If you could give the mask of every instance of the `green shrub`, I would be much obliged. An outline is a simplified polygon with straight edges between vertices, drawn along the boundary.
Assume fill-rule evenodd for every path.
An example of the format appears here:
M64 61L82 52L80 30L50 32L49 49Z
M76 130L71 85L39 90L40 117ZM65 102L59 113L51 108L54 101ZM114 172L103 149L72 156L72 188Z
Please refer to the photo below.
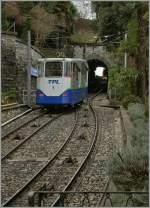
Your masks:
M120 152L121 158L116 154L112 159L109 164L109 175L112 180L119 191L120 190L125 191L142 190L145 188L148 178L148 152L139 151L139 147L135 147L130 150L128 149L125 154L125 152Z
M115 154L109 163L108 168L109 175L115 185L119 191L147 191L148 193L148 180L149 182L148 173L148 163L149 159L148 154L148 140L149 142L148 137L149 128L147 120L145 118L144 105L140 103L133 103L128 105L128 111L133 122L134 126L132 134L131 147L126 149L126 151L123 151L118 154ZM135 205L140 206L147 206L148 204L148 198L145 194L145 196L140 195L142 196L136 195L138 196L134 196L134 201Z
M135 83L138 76L138 72L137 70L133 68L129 68L125 69L117 66L113 66L109 71L109 81L108 85L109 89L116 89L116 94L118 99L121 100L125 97L128 96L133 95L135 92Z

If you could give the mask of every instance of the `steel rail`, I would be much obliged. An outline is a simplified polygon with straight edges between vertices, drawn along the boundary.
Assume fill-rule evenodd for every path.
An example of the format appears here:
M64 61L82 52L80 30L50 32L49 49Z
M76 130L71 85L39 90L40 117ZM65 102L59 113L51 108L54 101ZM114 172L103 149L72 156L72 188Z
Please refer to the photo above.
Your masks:
M20 104L18 105L16 104L12 105L13 104L9 105L5 106L7 105L3 106L0 107L2 107L2 111L13 110L18 108L27 107L28 107L28 106L24 104Z
M1 139L3 140L4 139L8 136L13 133L19 129L23 127L34 120L38 118L47 113L47 111L38 115L33 118L32 117L29 121L25 121L27 122L21 124L21 125L14 129L13 129L2 137ZM29 109L30 111L19 115L18 117L17 115L16 119L14 118L12 119L15 119L11 121L13 121L17 119L30 112L35 111L33 109ZM37 110L39 110L38 108Z
M93 115L95 119L95 130L94 135L93 139L94 138L92 142L89 150L86 156L79 167L76 171L75 173L69 182L63 190L62 192L65 192L72 184L73 183L80 172L82 168L83 168L87 161L90 156L95 144L96 140L97 140L98 132L98 120L95 112L94 109L93 109L91 104L89 102L89 105L93 114ZM58 196L54 203L50 206L52 207L57 206L58 202L59 204L60 196Z
M102 90L101 90L97 92L96 95L93 96L89 98L89 105L91 109L95 119L95 129L94 138L93 140L90 148L87 155L81 164L81 165L77 170L73 177L72 177L70 181L66 186L62 192L66 192L71 186L76 179L76 178L80 172L81 170L84 166L86 162L90 156L91 153L93 149L98 136L98 120L95 110L94 112L94 108L92 106L92 102L95 98L96 97L100 94L101 94ZM60 196L58 196L54 203L51 205L52 207L57 206L58 202L59 204Z
M49 164L53 162L53 161L64 148L68 142L71 138L76 128L78 121L78 116L76 111L75 110L76 115L75 116L75 122L73 127L69 135L65 141L62 145L58 150L55 155L51 158L48 159L48 160L42 168L27 182L26 183L23 187L22 187L11 197L2 205L3 207L8 206L9 206L10 203L17 198L17 196L25 190L39 175L46 169L48 165L51 165Z
M92 100L100 94L101 94L102 90L99 90L96 94L90 97L89 96L89 100Z
M2 127L12 122L13 121L14 121L19 118L28 113L32 111L32 109L28 109L28 110L22 113L7 121L1 124L1 128Z
M18 103L11 103L9 104L5 104L0 106L3 108L4 108L7 107L5 108L18 105Z
M30 135L25 138L18 144L6 154L7 155L2 156L1 161L5 159L11 154L15 151L28 140L38 132L44 127L50 123L51 123L63 115L65 114L63 113L53 118L51 118L42 125L37 129L30 134ZM39 115L38 117L40 117Z

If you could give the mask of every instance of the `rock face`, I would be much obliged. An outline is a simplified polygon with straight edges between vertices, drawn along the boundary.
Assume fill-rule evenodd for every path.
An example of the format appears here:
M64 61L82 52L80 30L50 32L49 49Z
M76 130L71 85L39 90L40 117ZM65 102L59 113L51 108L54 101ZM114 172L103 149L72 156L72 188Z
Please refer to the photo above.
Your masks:
M18 101L22 103L24 98L23 97L23 90L27 90L27 45L20 40L13 34L9 33L11 34L2 34L2 71L1 69L2 75L2 92L11 91L16 91L17 95ZM42 54L37 49L33 48L31 49L32 59L32 63L33 67L34 65L37 60L37 59L42 58ZM31 80L32 84L32 90L36 90L36 77L32 76Z

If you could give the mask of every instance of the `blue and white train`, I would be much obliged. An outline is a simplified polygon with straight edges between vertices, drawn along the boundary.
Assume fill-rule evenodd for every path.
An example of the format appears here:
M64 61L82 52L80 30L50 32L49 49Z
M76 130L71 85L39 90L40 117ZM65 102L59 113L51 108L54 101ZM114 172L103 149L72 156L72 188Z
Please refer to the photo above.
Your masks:
M36 104L39 105L73 105L87 99L88 93L88 65L86 61L86 60L81 59L69 58L45 58L43 59L39 59L38 62L38 76L37 81Z

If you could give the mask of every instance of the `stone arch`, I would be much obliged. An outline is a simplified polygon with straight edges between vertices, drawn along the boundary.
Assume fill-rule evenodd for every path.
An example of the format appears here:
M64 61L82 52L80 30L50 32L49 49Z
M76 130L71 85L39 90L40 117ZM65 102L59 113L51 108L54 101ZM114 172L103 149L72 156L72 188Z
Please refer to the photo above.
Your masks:
M89 54L85 56L85 58L87 61L92 59L96 59L104 63L107 67L108 69L112 64L112 62L108 56L109 55L107 55L103 53L98 54L100 53L91 53L93 54Z
M87 60L89 67L89 91L94 92L92 91L97 91L102 89L105 92L107 92L108 82L108 71L112 63L111 63L110 59L103 54L102 54L93 53L86 56L85 57L86 61ZM104 69L103 73L103 77L98 77L95 73L97 67L103 67Z

